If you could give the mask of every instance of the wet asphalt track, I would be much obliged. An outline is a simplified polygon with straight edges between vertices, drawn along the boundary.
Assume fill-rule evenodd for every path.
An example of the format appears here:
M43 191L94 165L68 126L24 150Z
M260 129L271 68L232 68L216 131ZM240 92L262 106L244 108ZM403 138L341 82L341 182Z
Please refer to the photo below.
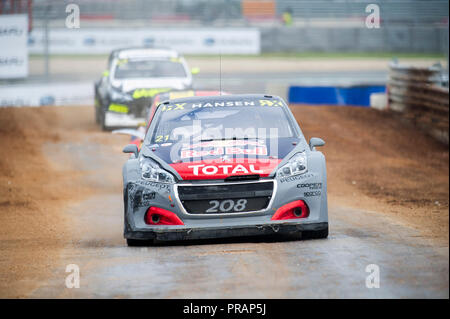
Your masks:
M42 298L128 298L326 298L449 298L448 283L448 247L439 247L426 240L415 230L401 225L377 212L362 211L330 205L330 237L322 240L285 241L261 239L214 240L147 247L128 248L122 236L123 209L121 189L121 167L127 157L108 147L95 144L87 139L73 144L47 144L43 149L49 160L58 165L68 165L88 173L82 181L102 191L62 212L70 217L73 239L62 251L58 265L53 266L51 278L32 292L31 297ZM65 267L69 264L76 264L80 267L81 279L79 290L65 288ZM380 267L380 288L366 288L366 267L371 263ZM67 153L71 158L67 164Z

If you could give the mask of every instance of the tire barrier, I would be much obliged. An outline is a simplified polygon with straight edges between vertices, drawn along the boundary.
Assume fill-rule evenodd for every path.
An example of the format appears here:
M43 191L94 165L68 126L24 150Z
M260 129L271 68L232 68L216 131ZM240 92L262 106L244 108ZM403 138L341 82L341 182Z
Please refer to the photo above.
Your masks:
M441 66L437 65L427 68L423 68L413 67L396 63L390 63L389 79L387 87L388 95L388 108L399 113L432 136L446 144L449 144L449 96L448 81L443 76L443 71Z

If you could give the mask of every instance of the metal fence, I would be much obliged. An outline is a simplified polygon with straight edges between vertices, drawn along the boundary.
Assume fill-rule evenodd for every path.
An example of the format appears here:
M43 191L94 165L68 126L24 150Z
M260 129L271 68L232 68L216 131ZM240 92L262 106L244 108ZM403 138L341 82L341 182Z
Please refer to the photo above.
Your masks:
M261 52L287 52L315 51L336 52L350 51L357 52L409 52L438 53L448 56L448 16L449 2L445 0L266 0L85 0L0 0L0 8L6 8L12 4L32 2L32 26L39 29L47 25L51 28L64 28L64 23L67 16L66 9L67 4L74 3L79 5L82 24L82 28L122 28L126 27L147 28L179 28L256 27L261 30ZM377 29L369 29L364 25L367 15L366 6L373 3L378 4L380 9L381 27ZM282 15L287 11L292 13L292 25L288 27L283 24Z
M319 0L315 1L277 0L277 9L279 13L287 8L291 8L294 17L306 19L321 18L358 18L366 16L365 9L368 4L375 4L379 5L381 18L384 24L416 25L440 23L445 22L448 18L448 1L434 0L427 1L401 0L380 0L376 1L372 0L353 1L347 0Z
M448 57L448 28L437 26L387 26L377 29L371 29L356 27L339 28L328 26L322 27L295 27L287 28L261 27L261 52L369 52L373 53L382 52L431 53L438 53Z
M379 5L382 23L392 25L426 25L447 23L449 6L447 0L430 0L426 1L418 0L120 0L98 0L94 1L82 0L33 0L33 18L37 21L45 19L50 15L53 19L65 14L65 6L69 3L79 4L82 17L87 20L111 21L130 20L139 20L149 26L162 24L184 23L198 25L224 24L229 25L256 25L261 23L276 22L281 23L281 15L287 10L291 11L294 23L313 22L317 20L325 20L339 22L343 20L360 20L366 17L366 6L373 3ZM273 2L274 12L258 19L254 19L244 14L243 7L250 1L256 3L255 8L260 3Z

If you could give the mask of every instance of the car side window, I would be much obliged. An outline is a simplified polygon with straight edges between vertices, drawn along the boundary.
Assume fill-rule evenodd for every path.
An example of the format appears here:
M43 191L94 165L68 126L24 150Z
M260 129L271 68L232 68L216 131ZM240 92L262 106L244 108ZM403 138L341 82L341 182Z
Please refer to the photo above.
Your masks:
M156 101L152 104L150 111L149 110L148 124L147 122L146 134L149 128L153 118L156 110L159 105Z

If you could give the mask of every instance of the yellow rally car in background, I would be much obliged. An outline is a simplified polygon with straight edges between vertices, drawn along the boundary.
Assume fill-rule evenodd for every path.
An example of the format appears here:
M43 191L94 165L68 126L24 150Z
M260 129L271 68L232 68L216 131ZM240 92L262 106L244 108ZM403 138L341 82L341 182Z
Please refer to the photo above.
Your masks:
M153 97L159 93L174 90L184 90L192 87L192 74L196 73L198 69L189 70L185 59L176 51L169 49L145 48L127 48L112 51L109 57L108 67L99 81L95 82L95 114L96 122L105 130L123 127L136 127L140 123L145 121L146 110L151 105Z

